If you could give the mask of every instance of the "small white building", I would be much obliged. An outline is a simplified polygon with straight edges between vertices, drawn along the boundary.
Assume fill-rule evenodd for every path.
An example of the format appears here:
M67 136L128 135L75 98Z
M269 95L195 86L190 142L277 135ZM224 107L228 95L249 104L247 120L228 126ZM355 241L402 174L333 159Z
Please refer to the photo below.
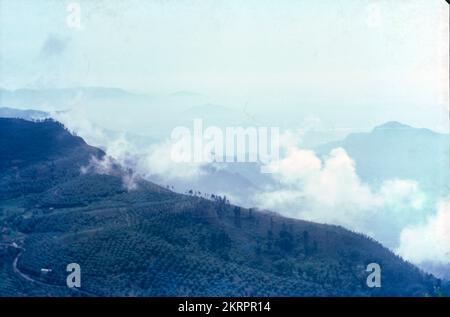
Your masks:
M52 269L42 268L41 269L41 274L44 275L48 274L52 272Z

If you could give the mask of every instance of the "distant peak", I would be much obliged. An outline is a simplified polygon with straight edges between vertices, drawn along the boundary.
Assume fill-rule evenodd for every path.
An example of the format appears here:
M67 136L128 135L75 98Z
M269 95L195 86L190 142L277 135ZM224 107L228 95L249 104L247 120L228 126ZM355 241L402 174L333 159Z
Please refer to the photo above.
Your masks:
M376 127L375 126L374 131L379 130L401 130L412 129L412 127L408 125L395 121L390 121Z

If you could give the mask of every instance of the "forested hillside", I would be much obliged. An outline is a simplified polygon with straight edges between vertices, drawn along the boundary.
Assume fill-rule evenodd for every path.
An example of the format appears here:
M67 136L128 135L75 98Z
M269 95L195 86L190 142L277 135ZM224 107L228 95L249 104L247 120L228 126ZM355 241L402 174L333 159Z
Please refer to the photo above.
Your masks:
M441 282L401 259L372 239L336 226L325 225L284 218L272 212L241 208L230 204L225 197L181 195L140 179L131 187L123 184L128 172L117 166L101 173L88 167L92 158L102 159L105 153L87 145L82 139L72 135L60 124L54 121L32 122L16 119L0 119L0 296L48 295L71 296L322 296L330 295L374 296L434 296L442 293ZM65 287L68 263L77 263L81 266L82 276L81 289L77 291ZM366 283L368 263L379 263L382 269L382 287L370 289ZM52 269L48 274L42 274L41 268Z

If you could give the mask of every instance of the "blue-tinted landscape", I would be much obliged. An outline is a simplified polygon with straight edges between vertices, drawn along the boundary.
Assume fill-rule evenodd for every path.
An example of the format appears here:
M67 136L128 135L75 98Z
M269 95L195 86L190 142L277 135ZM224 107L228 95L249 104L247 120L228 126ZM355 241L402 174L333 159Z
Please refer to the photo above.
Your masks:
M221 296L360 296L435 297L450 296L450 162L448 68L448 5L443 1L320 1L141 1L2 1L0 10L0 297Z

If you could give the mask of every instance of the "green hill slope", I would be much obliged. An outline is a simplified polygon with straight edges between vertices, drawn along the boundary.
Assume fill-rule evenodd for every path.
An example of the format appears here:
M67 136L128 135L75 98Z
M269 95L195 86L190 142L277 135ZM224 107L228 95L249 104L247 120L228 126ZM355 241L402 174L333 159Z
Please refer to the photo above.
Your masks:
M221 198L207 199L177 194L146 181L138 181L136 189L127 190L122 181L123 173L119 167L110 174L81 173L81 167L87 165L92 156L103 157L103 152L90 147L78 138L68 135L62 126L50 121L36 123L20 120L4 119L0 124L0 143L3 154L0 182L6 186L0 193L0 216L1 244L17 243L21 248L7 248L1 254L0 279L0 296L33 295L156 296L371 296L416 296L433 295L439 281L404 261L374 240L338 227L284 218L273 213L236 207ZM82 272L82 293L68 290L64 287L67 274L66 265L73 262L80 264ZM382 271L382 288L368 288L366 266L373 262L380 264ZM32 142L16 133L24 130L33 138ZM51 273L42 275L41 268L52 269ZM24 280L22 274L36 282Z

